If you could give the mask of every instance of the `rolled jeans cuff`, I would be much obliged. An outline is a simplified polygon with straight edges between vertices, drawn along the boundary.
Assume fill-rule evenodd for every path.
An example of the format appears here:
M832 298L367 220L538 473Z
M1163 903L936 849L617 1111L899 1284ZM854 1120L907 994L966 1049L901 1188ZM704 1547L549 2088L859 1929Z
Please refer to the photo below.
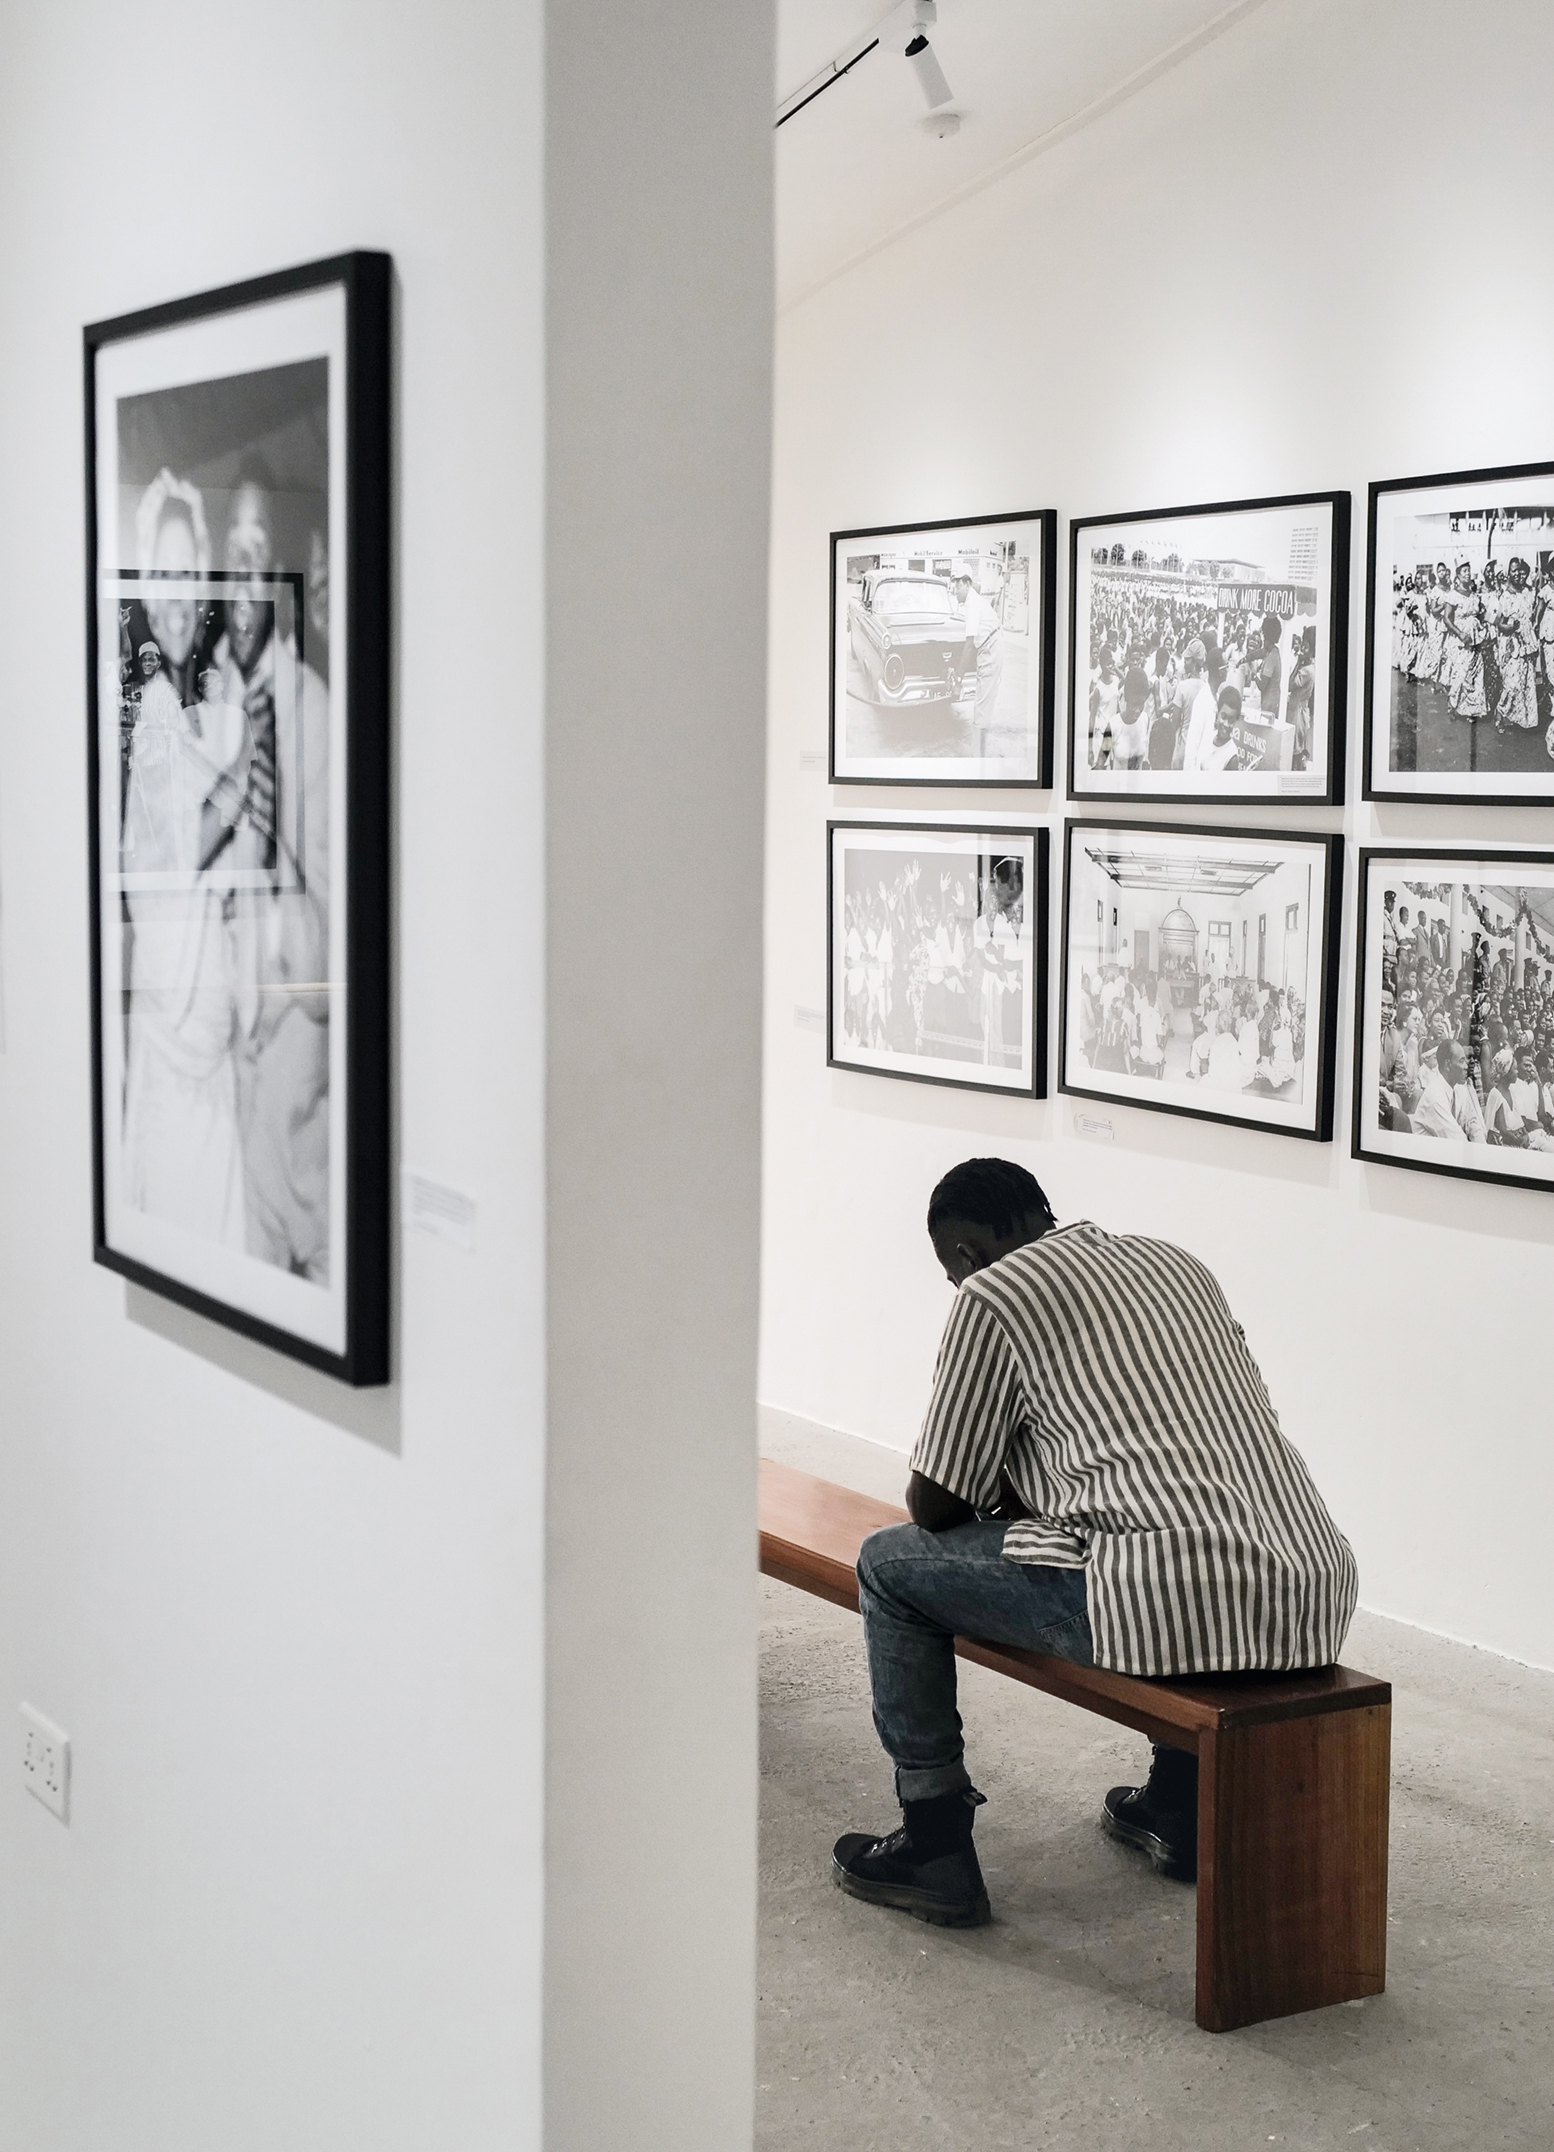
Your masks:
M895 1789L898 1802L919 1801L970 1789L972 1782L963 1762L958 1761L952 1764L922 1768L911 1768L896 1764L895 1769Z

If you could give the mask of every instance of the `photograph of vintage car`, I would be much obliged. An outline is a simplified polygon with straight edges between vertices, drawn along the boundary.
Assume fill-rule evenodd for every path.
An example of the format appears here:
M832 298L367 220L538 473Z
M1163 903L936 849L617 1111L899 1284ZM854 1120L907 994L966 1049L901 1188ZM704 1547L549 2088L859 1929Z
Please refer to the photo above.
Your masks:
M1033 511L1021 515L832 534L831 778L834 782L1047 785L1050 781L1051 623L1055 553L1055 511Z

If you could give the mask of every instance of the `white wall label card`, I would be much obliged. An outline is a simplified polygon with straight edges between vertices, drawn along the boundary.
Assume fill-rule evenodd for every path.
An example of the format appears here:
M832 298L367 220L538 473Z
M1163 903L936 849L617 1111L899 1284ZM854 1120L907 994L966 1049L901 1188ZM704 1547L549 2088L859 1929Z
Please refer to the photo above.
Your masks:
M477 1206L471 1198L435 1180L406 1169L403 1176L403 1215L406 1228L427 1232L472 1252L474 1248Z

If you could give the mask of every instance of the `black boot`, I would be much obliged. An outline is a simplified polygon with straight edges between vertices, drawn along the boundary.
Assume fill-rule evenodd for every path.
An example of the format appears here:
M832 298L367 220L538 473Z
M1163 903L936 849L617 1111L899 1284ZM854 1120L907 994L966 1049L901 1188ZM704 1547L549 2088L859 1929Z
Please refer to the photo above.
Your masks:
M1193 1753L1154 1743L1149 1779L1144 1787L1115 1787L1106 1794L1103 1810L1103 1826L1113 1837L1145 1850L1158 1874L1183 1881L1193 1881L1197 1873L1198 1760Z
M903 1802L903 1826L884 1840L861 1833L847 1833L834 1845L832 1878L844 1892L867 1902L897 1908L935 1925L971 1927L988 1923L992 1917L972 1837L974 1811L984 1798L972 1788L924 1800Z

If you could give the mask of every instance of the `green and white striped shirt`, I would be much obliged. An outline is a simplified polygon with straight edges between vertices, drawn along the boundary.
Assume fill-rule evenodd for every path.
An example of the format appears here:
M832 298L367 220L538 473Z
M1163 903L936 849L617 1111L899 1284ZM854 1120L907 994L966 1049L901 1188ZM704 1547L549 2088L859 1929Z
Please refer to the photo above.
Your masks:
M1283 1435L1259 1370L1214 1276L1190 1254L1165 1242L1110 1234L1082 1221L1050 1233L968 1278L958 1290L941 1345L932 1400L912 1458L913 1469L983 1511L994 1506L1003 1470L1031 1516L1008 1526L1002 1551L1013 1561L1085 1568L1096 1664L1142 1676L1325 1666L1335 1662L1357 1600L1357 1567L1298 1454Z

